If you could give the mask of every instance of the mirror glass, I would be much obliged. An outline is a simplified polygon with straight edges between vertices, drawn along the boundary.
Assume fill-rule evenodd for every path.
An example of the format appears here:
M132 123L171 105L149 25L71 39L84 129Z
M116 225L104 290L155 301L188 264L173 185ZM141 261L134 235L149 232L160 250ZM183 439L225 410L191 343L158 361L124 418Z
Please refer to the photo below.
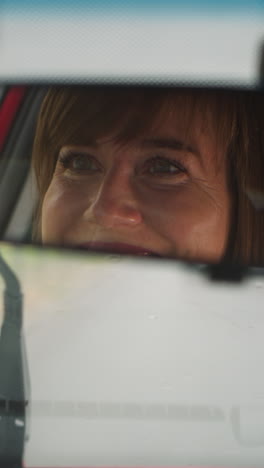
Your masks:
M31 242L40 244L147 257L181 258L186 260L218 263L224 260L233 263L256 265L264 265L264 96L263 91L235 89L145 86L75 86L2 86L0 96L0 149L1 153L0 180L0 233L2 239Z

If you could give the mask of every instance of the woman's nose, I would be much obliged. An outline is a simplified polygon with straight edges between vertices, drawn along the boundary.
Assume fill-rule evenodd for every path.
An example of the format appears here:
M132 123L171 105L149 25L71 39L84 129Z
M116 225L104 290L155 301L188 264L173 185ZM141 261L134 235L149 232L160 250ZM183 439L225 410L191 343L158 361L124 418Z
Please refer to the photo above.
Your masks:
M141 223L142 219L139 203L132 185L129 175L120 171L120 173L106 176L95 194L94 199L85 216L92 217L95 222L106 228L112 228L118 226L134 227Z

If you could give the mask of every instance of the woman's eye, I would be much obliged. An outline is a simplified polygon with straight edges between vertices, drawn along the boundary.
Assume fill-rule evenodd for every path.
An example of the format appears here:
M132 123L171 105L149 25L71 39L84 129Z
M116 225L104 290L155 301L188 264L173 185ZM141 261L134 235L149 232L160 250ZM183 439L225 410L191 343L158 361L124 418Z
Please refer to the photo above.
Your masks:
M100 165L94 157L90 155L78 153L67 153L63 154L59 157L59 161L63 168L76 173L80 173L84 172L92 173L100 171Z
M186 171L178 162L168 159L161 157L156 157L147 162L147 172L151 174L152 175L175 175Z

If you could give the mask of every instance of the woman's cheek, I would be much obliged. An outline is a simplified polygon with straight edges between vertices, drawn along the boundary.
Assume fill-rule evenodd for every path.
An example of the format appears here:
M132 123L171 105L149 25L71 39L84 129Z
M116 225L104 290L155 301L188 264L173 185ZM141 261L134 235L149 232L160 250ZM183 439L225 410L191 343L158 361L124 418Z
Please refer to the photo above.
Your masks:
M228 232L228 199L224 194L223 201L220 196L216 201L210 196L202 191L195 190L195 191L186 192L173 196L171 195L167 200L163 200L162 209L155 215L153 210L152 226L161 237L166 240L171 249L170 254L195 258L214 259L222 255L226 243Z
M42 239L44 243L58 243L63 242L63 239L67 224L72 217L71 208L76 204L72 196L67 189L60 184L53 182L50 185L44 199L42 209L41 227L42 233Z
M44 242L57 243L63 244L68 237L69 233L73 234L82 221L83 215L91 203L94 193L94 189L88 184L83 181L71 180L55 176L44 198L42 214L42 238Z

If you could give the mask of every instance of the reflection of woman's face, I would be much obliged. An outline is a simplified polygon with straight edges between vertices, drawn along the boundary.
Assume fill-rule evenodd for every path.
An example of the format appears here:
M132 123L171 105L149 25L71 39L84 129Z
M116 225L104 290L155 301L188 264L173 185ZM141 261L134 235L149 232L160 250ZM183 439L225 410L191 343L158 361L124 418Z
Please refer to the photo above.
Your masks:
M217 143L212 131L204 130L198 122L190 137L186 138L186 129L180 130L181 124L172 117L165 122L154 131L128 143L121 144L112 138L105 138L84 146L65 146L61 149L53 176L43 201L41 227L43 242L71 246L85 246L98 249L111 250L146 255L152 252L162 256L174 256L198 260L218 261L224 253L229 229L230 199L227 184L225 155Z

